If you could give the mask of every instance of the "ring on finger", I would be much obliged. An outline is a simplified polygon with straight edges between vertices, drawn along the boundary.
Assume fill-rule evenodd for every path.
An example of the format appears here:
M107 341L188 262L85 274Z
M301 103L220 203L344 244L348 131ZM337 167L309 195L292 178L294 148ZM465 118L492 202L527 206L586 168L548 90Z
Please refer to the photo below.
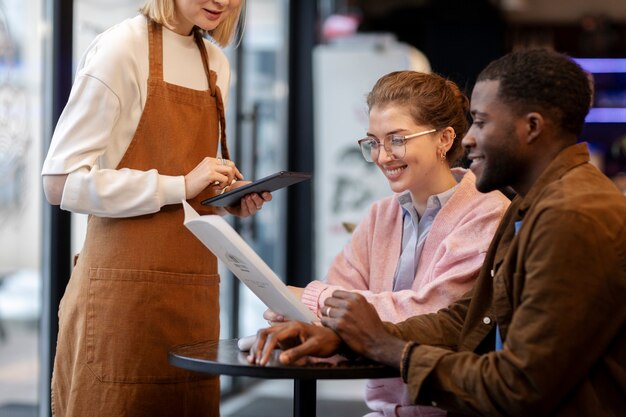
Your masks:
M325 315L328 317L330 317L331 307L329 306L327 306L325 311Z

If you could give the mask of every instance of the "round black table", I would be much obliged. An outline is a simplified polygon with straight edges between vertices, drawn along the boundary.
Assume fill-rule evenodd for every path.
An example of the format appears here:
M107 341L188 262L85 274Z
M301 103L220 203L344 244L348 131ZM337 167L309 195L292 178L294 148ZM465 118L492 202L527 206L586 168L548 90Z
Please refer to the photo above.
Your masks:
M270 379L294 379L294 417L316 417L316 379L351 379L399 377L399 371L390 367L364 359L326 362L318 362L297 366L280 364L278 360L279 351L275 350L268 364L264 366L249 364L246 358L248 353L239 351L237 344L237 339L231 339L176 346L169 354L169 362L174 366L198 372L217 375L243 376Z

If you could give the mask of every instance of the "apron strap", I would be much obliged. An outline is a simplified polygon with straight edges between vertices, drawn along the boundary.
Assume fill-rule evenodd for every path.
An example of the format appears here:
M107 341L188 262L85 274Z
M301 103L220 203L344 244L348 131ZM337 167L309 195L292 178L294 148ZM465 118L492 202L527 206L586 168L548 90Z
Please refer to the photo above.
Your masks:
M216 81L217 77L216 73L211 71L210 68L208 54L202 35L199 30L194 29L194 37L201 54L204 67L208 82L211 95L216 97L217 108L220 126L220 145L222 158L226 159L230 159L230 156L227 144L226 135L225 111L222 97L220 89Z
M222 158L226 159L230 159L230 156L227 143L226 136L226 132L225 111L222 97L221 92L218 86L216 84L216 97L217 107L220 123L220 145Z
M163 65L162 34L162 26L149 18L148 25L149 49L150 64L149 65L149 79L161 81L163 80Z
M216 94L216 84L215 80L210 75L210 68L208 55L204 41L199 29L194 28L194 35L195 41L200 51L206 76L210 91L213 96Z
M230 156L227 144L226 135L225 111L221 92L216 82L216 74L210 71L208 54L202 36L198 30L194 30L194 37L201 54L203 64L207 78L211 95L216 97L217 108L220 126L220 145L222 158L230 159ZM162 26L153 20L148 21L149 44L150 68L149 79L161 81L163 80Z

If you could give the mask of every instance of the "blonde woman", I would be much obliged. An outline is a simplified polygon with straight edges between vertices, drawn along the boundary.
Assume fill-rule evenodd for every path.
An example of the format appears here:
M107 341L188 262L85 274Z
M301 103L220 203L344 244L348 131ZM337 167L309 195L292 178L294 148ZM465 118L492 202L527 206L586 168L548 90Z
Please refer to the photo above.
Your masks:
M59 310L59 336L52 383L52 404L54 416L214 416L219 414L219 381L175 368L167 363L167 349L176 344L219 338L219 279L216 260L183 226L182 200L186 200L202 213L211 213L215 210L198 204L243 176L229 159L225 135L224 108L229 82L229 64L220 49L232 40L245 0L147 0L136 17L122 22L95 38L81 61L70 98L56 128L42 172L45 193L50 204L60 204L63 209L90 215L85 244L77 261ZM242 216L254 214L272 195L250 194L230 213Z

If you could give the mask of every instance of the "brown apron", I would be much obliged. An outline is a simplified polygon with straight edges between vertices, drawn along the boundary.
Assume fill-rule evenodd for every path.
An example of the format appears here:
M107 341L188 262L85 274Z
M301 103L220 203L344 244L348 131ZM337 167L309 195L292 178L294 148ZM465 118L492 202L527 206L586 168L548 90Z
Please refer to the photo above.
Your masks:
M178 344L217 339L219 335L219 281L216 258L184 227L182 205L164 206L159 213L124 219L90 217L84 247L74 269L59 309L59 333L52 384L52 407L54 416L106 417L185 416L219 416L219 379L178 369L168 364L167 356L169 348ZM229 158L225 142L223 107L215 73L209 70L208 56L201 36L196 36L209 82L209 91L194 90L163 82L162 27L152 22L148 24L150 68L146 105L132 141L117 169L156 170L162 175L180 176L188 173L206 156L216 156L219 137L224 157ZM205 192L190 202L199 212L208 213L212 210L198 202L211 195Z

